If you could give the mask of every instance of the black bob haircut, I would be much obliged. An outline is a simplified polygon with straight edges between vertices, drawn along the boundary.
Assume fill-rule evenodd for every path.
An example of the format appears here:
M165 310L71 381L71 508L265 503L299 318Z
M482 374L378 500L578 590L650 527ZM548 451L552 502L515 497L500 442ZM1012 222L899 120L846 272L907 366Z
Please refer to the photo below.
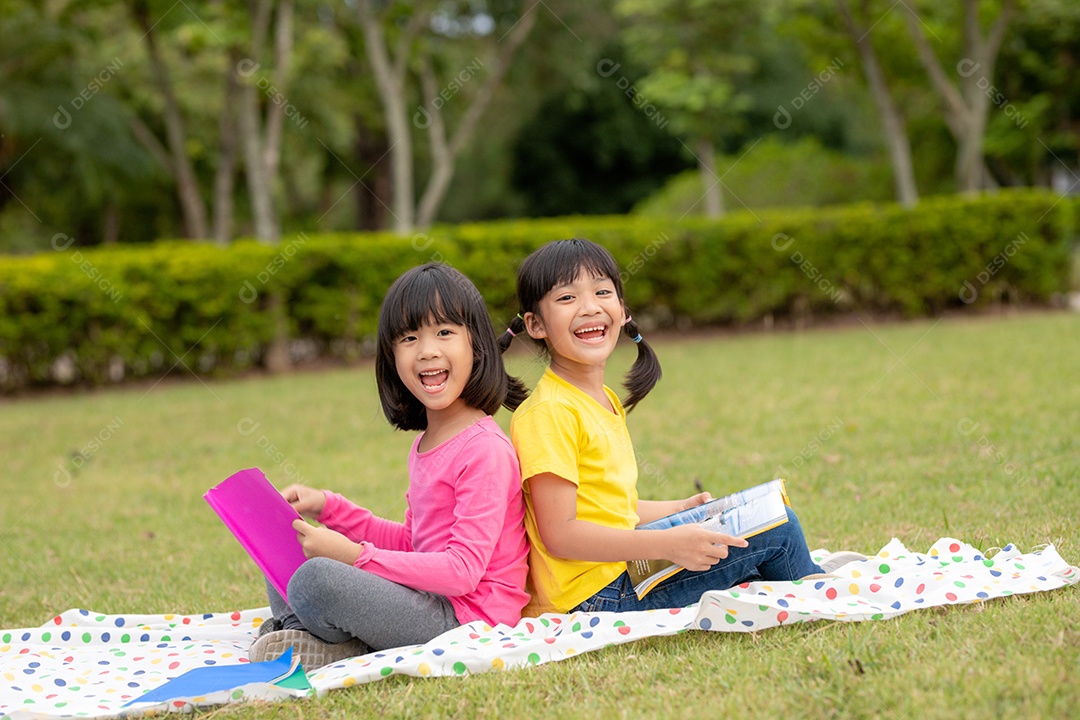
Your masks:
M627 336L637 344L638 355L623 383L629 393L623 402L628 412L661 380L662 372L658 358L649 344L642 339L637 324L630 319L630 313L625 304L621 273L617 263L607 249L587 239L575 238L550 242L530 254L522 263L517 273L517 291L520 313L499 339L499 346L505 352L515 336L525 332L523 317L525 313L537 313L542 298L555 287L574 281L583 269L595 277L605 277L611 280L628 320L623 328ZM547 347L543 340L534 340L542 349Z
M473 283L459 271L445 264L432 262L408 270L391 285L381 307L378 324L378 344L376 358L376 379L383 412L389 422L401 430L425 430L427 426L426 408L403 384L397 372L393 345L402 336L430 323L462 325L468 330L473 356L472 371L460 398L468 405L492 416L502 405L513 411L528 396L524 385L506 372L491 321L483 298Z

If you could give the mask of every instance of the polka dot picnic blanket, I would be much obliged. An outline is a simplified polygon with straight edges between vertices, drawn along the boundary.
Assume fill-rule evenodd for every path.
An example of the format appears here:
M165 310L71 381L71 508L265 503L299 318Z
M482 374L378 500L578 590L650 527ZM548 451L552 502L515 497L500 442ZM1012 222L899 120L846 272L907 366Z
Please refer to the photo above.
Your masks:
M954 539L940 539L924 554L910 552L896 538L871 558L842 567L833 578L791 582L755 582L705 594L698 604L679 609L621 613L578 613L525 618L514 627L469 623L424 644L373 653L309 672L310 690L257 683L192 697L124 706L190 669L246 663L246 653L268 608L197 615L113 615L70 609L38 628L0 630L0 717L138 717L256 699L270 700L304 696L400 675L422 677L457 676L536 665L639 639L697 630L749 632L791 623L820 620L879 621L921 608L978 602L1010 595L1048 591L1077 583L1080 573L1050 546L1025 554L1011 545L990 554Z

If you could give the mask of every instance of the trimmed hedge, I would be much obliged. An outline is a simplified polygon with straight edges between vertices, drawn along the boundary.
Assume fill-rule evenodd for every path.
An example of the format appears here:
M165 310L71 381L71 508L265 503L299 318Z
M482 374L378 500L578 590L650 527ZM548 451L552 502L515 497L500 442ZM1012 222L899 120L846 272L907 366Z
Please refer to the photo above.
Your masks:
M865 204L825 209L734 213L722 220L615 217L581 217L444 226L406 238L381 233L290 236L274 247L244 240L225 249L204 243L168 241L149 246L91 249L65 247L65 235L53 240L56 251L33 256L0 258L0 388L6 391L61 382L98 384L173 372L232 373L264 362L269 348L284 328L294 354L352 357L370 352L380 302L387 287L403 270L430 259L447 261L472 278L483 292L500 327L514 312L514 272L526 254L550 239L585 236L607 246L623 268L629 307L649 326L748 323L766 316L795 317L853 311L917 316L995 302L1045 303L1068 288L1074 205L1044 191L1014 191L979 197L930 198L914 209Z

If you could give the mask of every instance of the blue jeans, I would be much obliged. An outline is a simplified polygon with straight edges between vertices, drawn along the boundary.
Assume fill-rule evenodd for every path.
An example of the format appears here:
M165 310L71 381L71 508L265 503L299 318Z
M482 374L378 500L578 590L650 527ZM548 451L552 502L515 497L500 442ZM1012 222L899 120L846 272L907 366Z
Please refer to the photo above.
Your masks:
M823 571L812 561L797 515L788 507L788 522L750 538L746 548L729 547L729 556L705 571L682 571L662 582L642 599L638 599L629 577L625 572L590 598L571 610L584 612L605 611L619 612L666 608L678 608L697 603L705 591L727 589L744 582L760 580L783 581L793 580Z

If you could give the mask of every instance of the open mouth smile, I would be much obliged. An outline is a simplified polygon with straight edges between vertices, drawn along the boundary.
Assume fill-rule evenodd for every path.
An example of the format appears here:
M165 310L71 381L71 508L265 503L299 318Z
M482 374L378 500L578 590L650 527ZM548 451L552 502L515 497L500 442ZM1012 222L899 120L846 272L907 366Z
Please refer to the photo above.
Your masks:
M607 325L591 325L572 331L575 337L590 344L602 342L605 338L607 333Z
M430 370L419 373L420 382L423 388L426 392L433 393L443 390L447 384L449 375L449 371L444 369L438 370Z

